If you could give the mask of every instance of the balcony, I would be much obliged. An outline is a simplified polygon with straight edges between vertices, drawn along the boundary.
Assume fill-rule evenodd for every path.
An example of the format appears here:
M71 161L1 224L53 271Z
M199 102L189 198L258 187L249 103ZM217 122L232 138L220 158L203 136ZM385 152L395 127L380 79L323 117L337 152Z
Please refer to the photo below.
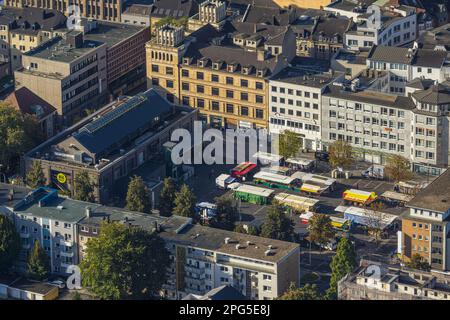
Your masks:
M61 238L59 242L60 242L60 245L69 246L73 246L73 241L71 239L67 239Z
M204 274L205 272L205 268L196 267L191 265L185 265L185 270L186 272L190 272L196 274Z

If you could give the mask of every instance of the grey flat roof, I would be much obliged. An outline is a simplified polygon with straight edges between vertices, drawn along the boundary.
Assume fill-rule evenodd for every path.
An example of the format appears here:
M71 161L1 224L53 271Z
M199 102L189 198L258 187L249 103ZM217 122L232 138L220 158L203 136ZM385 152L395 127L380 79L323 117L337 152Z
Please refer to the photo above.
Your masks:
M81 220L85 215L85 211L86 207L96 208L99 204L90 203L61 197L59 197L49 200L43 207L39 206L38 201L33 201L27 204L23 204L14 209L15 213L20 214L31 214L34 216L48 219L68 222L75 223ZM57 208L62 205L62 209Z
M442 212L447 212L450 208L450 170L448 169L426 187L419 192L411 201L407 203L407 207L415 207L423 209L428 209L433 211Z
M96 21L97 25L97 28L84 35L84 39L91 41L97 42L101 42L106 43L109 48L141 31L147 27L143 26L137 26L121 23L114 22Z
M59 36L57 36L24 54L24 55L29 56L45 59L61 62L69 63L90 52L94 50L103 44L102 42L89 40L85 40L82 47L78 48L70 48L70 47L66 40Z
M287 68L271 78L271 80L306 86L318 88L321 88L325 86L329 83L335 78L330 75L327 75L320 72L315 72L307 70L301 69L291 68Z
M345 91L340 87L333 85L329 85L325 91L324 96L328 96L338 98L373 104L395 108L410 110L414 109L415 107L414 103L410 97L399 96L366 90L354 92L350 91Z
M0 183L0 205L4 205L4 206L12 208L17 204L24 199L27 194L33 190L23 186L18 186L10 184ZM10 201L9 198L10 193L13 193L13 197Z

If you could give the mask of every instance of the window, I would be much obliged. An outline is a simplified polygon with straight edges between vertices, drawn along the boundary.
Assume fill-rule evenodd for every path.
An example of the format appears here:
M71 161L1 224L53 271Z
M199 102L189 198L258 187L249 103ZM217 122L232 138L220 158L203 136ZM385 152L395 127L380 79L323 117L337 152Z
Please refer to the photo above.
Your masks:
M263 103L263 96L261 95L256 95L255 97L256 103Z
M241 86L242 87L248 87L248 81L243 79L242 78L240 82Z
M172 80L166 80L166 87L169 88L173 88L174 85Z
M265 291L270 292L271 290L271 286L268 286L264 285L263 287L263 291Z
M202 108L204 108L205 104L205 103L204 99L197 99L197 107Z
M204 93L204 86L202 85L197 85L197 92L200 93Z
M159 66L154 64L153 63L151 67L152 71L153 72L159 72Z
M248 107L241 107L240 110L240 114L243 116L248 116L249 112Z
M197 72L197 79L202 80L204 79L204 73L202 72Z
M173 75L173 68L171 67L166 67L166 74L169 75Z
M182 77L189 77L189 70L187 70L183 69L182 72Z
M264 111L261 109L256 109L255 113L255 117L259 119L263 119L264 117Z
M234 113L234 105L232 104L227 104L226 107L226 112L229 113Z
M263 89L263 83L261 82L256 82L255 85L256 89L261 90Z
M229 98L234 98L234 92L231 90L226 90L226 97Z
M269 282L272 278L271 275L263 274L263 280L269 280Z
M212 101L211 105L211 109L214 111L219 111L220 109L219 102L215 101Z
M182 90L185 91L189 91L189 83L186 82L182 82Z
M248 101L248 93L244 92L241 92L240 97L240 99L244 101Z
M211 77L211 81L214 82L219 82L219 76L214 74L212 74Z
M226 84L233 85L233 78L231 77L226 77Z
M211 94L215 96L218 96L219 94L219 88L213 87L211 90Z

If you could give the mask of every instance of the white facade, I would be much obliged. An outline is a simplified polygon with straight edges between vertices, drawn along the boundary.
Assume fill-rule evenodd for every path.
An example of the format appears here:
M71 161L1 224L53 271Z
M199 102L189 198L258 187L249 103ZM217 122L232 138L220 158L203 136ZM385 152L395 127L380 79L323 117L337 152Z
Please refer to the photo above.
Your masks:
M302 140L302 145L303 149L314 150L318 150L322 149L321 136L321 107L322 93L332 78L310 75L308 76L297 76L298 82L285 81L281 78L280 80L269 80L269 129L270 133L279 134L286 130L292 131L298 133Z

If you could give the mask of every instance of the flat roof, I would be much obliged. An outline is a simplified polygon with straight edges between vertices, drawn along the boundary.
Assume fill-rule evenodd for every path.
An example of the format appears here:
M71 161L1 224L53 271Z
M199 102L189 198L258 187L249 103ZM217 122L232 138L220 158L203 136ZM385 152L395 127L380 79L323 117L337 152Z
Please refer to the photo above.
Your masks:
M106 43L108 47L112 47L118 43L130 37L148 27L143 26L139 26L116 22L96 21L97 28L90 31L84 35L84 39L91 41Z
M0 183L0 205L1 205L12 208L17 204L24 199L26 195L32 191L32 189L23 186L19 186L11 184Z
M450 170L448 169L433 181L426 187L417 193L417 195L409 202L407 204L408 207L415 207L444 213L450 209Z
M331 76L330 74L326 74L322 72L318 72L310 70L301 69L290 67L285 69L271 78L272 81L276 81L294 84L306 86L311 87L320 88L324 87L333 80L337 76Z
M85 40L82 46L78 48L71 48L68 42L60 36L56 36L37 47L23 54L26 56L34 57L44 59L61 62L69 63L95 50L99 47L103 45L103 43L98 41L89 40Z

